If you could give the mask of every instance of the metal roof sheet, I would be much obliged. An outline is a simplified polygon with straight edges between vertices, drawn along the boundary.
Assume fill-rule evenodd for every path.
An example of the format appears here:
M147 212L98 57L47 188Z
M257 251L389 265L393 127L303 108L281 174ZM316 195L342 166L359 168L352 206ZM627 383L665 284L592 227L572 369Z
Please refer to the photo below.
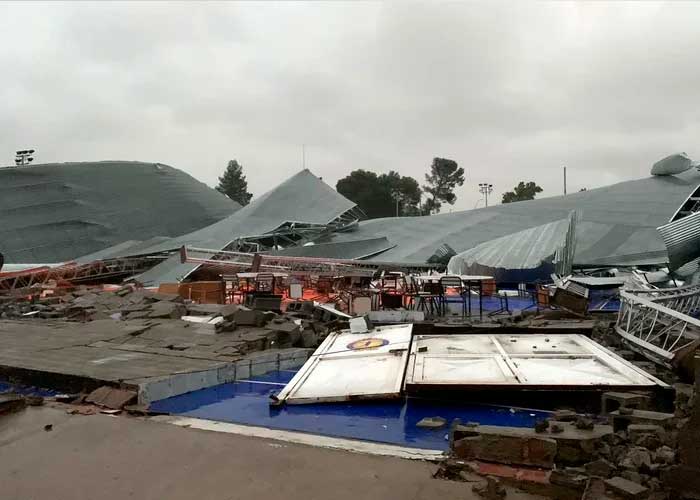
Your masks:
M383 237L373 239L344 242L324 243L306 246L291 247L277 252L270 252L276 255L307 257L321 257L339 259L362 259L377 255L395 246Z
M305 169L225 219L196 231L145 249L143 253L156 252L179 248L184 245L217 250L222 249L238 238L258 236L271 232L286 222L294 221L315 224L327 224L354 207L354 203L341 195L309 171ZM149 285L178 281L187 275L198 266L193 264L179 264L179 260L169 259L139 277L140 282Z
M141 162L106 161L100 162L58 163L0 168L0 249L8 262L23 263L68 261L128 240L142 240L158 236L172 237L209 225L226 217L240 208L238 204L185 173L167 165Z
M527 229L486 242L453 256L450 260L448 266L448 272L452 274L485 274L492 275L498 281L533 281L538 278L548 277L554 270L554 256L564 246L569 225L569 219L562 219L557 221Z
M427 260L441 244L446 243L460 253L485 242L525 229L564 219L571 210L577 210L582 215L576 229L577 241L575 265L628 265L667 262L666 247L656 228L669 221L678 208L700 184L700 173L692 169L676 176L654 176L572 194L494 206L472 210L421 217L409 217L374 219L360 222L358 230L351 233L334 235L334 241L346 241L384 236L397 246L380 255L382 260L419 262Z

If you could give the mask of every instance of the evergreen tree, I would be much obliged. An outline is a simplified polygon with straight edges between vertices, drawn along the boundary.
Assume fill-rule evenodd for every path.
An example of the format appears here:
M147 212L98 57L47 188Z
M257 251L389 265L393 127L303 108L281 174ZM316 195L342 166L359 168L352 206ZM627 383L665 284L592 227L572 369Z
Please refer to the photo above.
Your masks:
M242 166L235 160L230 160L226 169L223 175L219 177L219 184L216 188L217 190L243 206L248 205L253 195L247 191L247 182L242 170Z
M336 185L336 190L341 194L355 203L362 209L369 219L384 217L392 217L398 214L403 216L418 215L421 192L418 182L413 178L401 175L394 171L379 175L374 172L360 169L353 171L347 176L339 180Z
M502 204L530 200L535 199L536 194L542 192L542 188L533 182L526 182L520 181L513 191L503 193L502 198Z
M425 192L432 196L426 200L424 207L428 213L439 213L443 202L454 204L457 198L454 191L457 186L462 186L465 180L464 173L464 169L458 166L457 162L449 159L441 158L434 158L429 174L425 174L427 185L423 186Z

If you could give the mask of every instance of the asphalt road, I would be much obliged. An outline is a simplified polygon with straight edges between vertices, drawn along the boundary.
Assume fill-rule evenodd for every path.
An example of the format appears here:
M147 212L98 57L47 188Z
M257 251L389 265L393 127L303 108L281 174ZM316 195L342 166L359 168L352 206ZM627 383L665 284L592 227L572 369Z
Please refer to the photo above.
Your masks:
M430 476L437 466L432 464L395 458L378 457L179 427L168 424L123 416L92 415L88 416L68 415L63 408L31 407L17 414L0 417L0 497L4 500L125 500L225 500L244 499L327 500L388 499L465 500L480 498L471 492L468 484L435 479ZM509 494L510 500L535 498L527 495ZM50 432L43 429L48 423L54 426Z

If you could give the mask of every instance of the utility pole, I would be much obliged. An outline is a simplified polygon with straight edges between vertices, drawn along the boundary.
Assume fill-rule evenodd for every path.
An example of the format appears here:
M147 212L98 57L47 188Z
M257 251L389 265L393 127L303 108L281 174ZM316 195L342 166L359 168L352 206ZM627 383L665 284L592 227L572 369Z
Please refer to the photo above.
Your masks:
M305 144L302 144L302 168L305 169Z
M485 202L485 206L488 207L488 195L492 193L493 189L493 185L489 183L479 183L479 190L484 196Z
M566 197L567 193L567 170L565 165L563 168L563 172L564 190L564 194Z
M16 151L16 155L15 162L17 166L25 165L30 163L35 159L31 156L35 151L33 148L28 150L22 150Z

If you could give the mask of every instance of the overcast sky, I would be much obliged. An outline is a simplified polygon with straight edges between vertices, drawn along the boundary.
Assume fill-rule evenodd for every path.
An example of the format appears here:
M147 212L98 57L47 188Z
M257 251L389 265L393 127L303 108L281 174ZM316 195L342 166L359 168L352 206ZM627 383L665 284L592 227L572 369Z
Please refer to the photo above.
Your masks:
M434 156L452 158L465 168L468 178L453 209L473 208L479 199L478 182L492 182L495 198L521 180L533 180L545 188L541 196L562 194L562 165L567 165L570 191L648 175L652 163L667 154L684 150L697 161L700 151L700 3L535 3L514 1L474 3L136 3L0 3L0 164L12 164L15 149L35 147L37 162L116 159L161 162L180 168L212 186L230 158L243 164L251 191L257 196L302 168L302 144L306 144L306 166L330 184L357 168L415 176L420 183Z

